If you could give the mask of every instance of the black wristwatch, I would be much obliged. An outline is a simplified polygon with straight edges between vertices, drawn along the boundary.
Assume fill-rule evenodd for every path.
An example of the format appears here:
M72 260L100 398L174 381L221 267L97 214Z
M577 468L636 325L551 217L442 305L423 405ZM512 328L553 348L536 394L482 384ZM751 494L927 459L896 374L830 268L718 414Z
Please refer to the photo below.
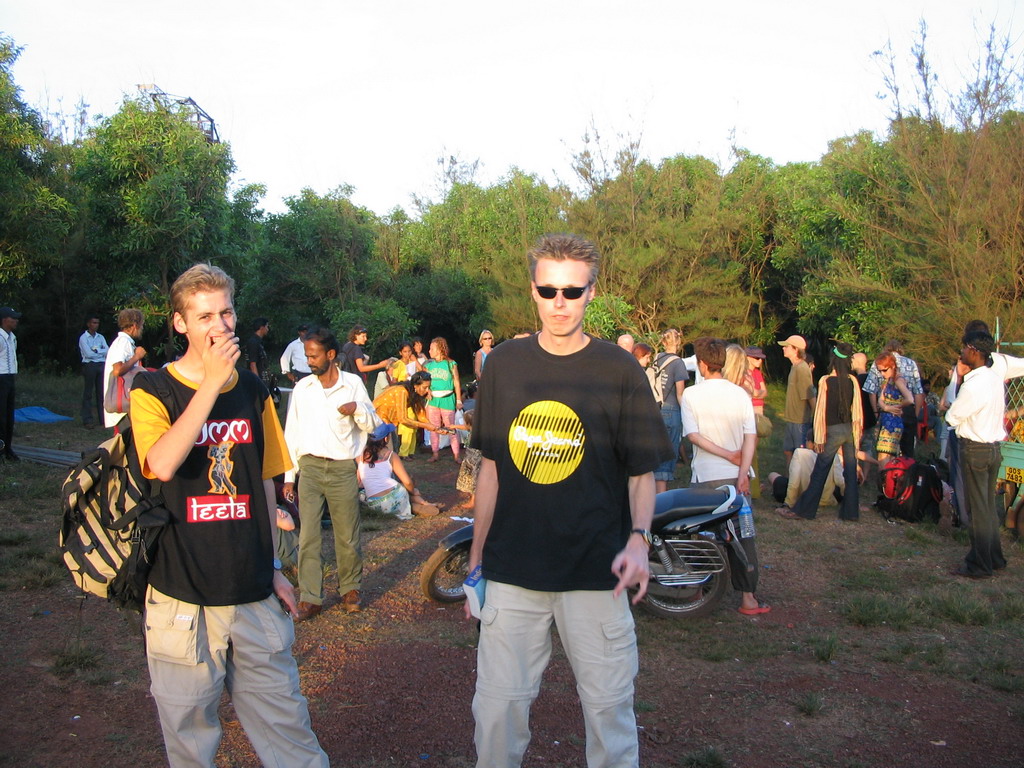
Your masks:
M652 545L652 535L650 530L638 528L631 529L631 534L637 534L641 536L645 541L649 549Z

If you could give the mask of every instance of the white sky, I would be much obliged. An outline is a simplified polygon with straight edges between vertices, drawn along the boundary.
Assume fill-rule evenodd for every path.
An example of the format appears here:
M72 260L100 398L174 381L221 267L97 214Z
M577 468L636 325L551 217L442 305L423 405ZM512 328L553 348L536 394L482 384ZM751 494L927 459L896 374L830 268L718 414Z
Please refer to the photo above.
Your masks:
M477 181L491 184L515 165L553 182L573 180L568 160L593 122L614 151L618 135L642 136L641 153L655 161L676 154L703 154L728 167L730 141L780 163L818 160L831 140L865 129L884 132L889 105L876 97L884 89L879 65L870 55L891 40L905 73L910 67L909 50L922 16L929 25L929 48L943 83L954 84L969 66L990 23L1019 42L1022 21L1012 0L734 0L720 3L683 0L520 0L507 3L461 0L429 3L406 0L294 0L290 3L261 0L0 0L0 30L25 49L13 72L25 100L38 108L70 107L83 96L91 114L111 115L139 83L154 83L173 95L190 96L215 119L222 139L230 142L237 169L235 180L267 184L266 210L283 210L282 200L308 186L322 194L344 182L355 187L354 201L382 214L398 204L410 210L410 195L436 196L439 155L482 162Z

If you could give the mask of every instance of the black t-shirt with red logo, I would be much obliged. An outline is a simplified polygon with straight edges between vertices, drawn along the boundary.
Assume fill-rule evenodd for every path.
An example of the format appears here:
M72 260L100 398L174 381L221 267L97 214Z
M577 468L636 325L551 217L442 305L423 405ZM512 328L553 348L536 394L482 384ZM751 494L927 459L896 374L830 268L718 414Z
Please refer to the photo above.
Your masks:
M266 387L252 374L244 370L221 391L191 451L171 480L163 484L162 492L172 519L162 534L149 582L161 593L198 605L235 605L263 600L272 593L273 557L272 533L263 479L280 473L290 466L279 423ZM149 449L184 411L195 392L195 385L180 377L173 368L136 377L132 393L131 421L140 458L144 468Z
M480 381L471 444L495 463L499 481L496 506L482 556L484 577L534 590L551 591L612 589L617 581L610 571L613 558L624 546L632 526L628 495L628 478L648 473L673 454L663 421L644 372L631 355L615 345L592 338L584 349L567 356L552 355L541 348L536 336L502 343L487 358L488 375Z

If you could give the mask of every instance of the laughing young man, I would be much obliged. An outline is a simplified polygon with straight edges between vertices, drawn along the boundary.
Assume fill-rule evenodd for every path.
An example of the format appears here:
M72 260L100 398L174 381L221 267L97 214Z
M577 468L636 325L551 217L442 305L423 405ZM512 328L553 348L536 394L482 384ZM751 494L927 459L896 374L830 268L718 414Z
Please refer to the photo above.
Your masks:
M590 768L638 765L638 743L633 704L633 680L637 671L636 638L626 589L636 587L634 603L644 595L649 577L648 553L655 492L654 469L672 455L660 413L643 372L628 352L582 332L585 308L594 297L600 259L594 245L571 235L548 235L528 253L532 294L543 329L536 335L505 342L491 353L478 395L472 445L483 453L475 506L475 533L469 568L481 564L488 583L481 619L476 695L473 702L478 768L518 767L529 742L528 713L551 654L550 627L554 623L574 671L585 719L587 764Z
M189 341L184 356L163 370L137 376L132 392L131 420L140 461L147 476L163 481L162 491L171 520L161 535L144 607L147 658L170 766L212 766L222 736L218 708L225 685L231 695L235 710L263 765L276 768L327 766L328 761L311 729L307 705L300 692L297 666L291 654L296 606L292 587L275 559L276 507L272 478L292 467L277 416L265 385L253 373L234 369L240 354L233 303L234 282L219 268L200 263L183 273L170 289L174 329Z

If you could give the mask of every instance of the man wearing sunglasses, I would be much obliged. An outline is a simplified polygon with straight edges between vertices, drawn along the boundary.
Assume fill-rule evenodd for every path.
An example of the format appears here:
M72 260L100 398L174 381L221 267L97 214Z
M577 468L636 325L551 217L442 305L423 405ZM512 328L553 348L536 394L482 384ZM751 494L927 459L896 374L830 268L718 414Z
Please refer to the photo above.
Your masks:
M627 590L634 589L634 604L645 594L649 577L648 553L655 492L654 469L672 454L660 414L644 374L631 355L616 346L583 333L585 307L594 297L600 257L592 243L570 235L547 235L528 253L532 294L542 327L538 334L504 343L488 356L488 376L481 379L471 446L483 453L477 489L471 570L480 564L487 583L482 609L476 693L473 704L478 768L518 767L529 742L529 711L551 652L550 626L554 622L575 674L585 720L588 767L638 765L637 733L633 708L633 681L638 667L635 636Z

